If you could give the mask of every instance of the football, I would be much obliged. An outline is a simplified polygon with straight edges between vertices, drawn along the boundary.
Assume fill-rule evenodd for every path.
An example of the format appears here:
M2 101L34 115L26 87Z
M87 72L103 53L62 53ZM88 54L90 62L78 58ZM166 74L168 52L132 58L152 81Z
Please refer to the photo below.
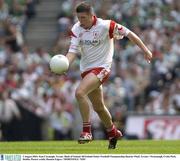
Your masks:
M53 56L50 61L49 63L50 69L53 73L58 74L62 74L66 72L68 70L69 66L69 62L66 56L59 54L54 56Z

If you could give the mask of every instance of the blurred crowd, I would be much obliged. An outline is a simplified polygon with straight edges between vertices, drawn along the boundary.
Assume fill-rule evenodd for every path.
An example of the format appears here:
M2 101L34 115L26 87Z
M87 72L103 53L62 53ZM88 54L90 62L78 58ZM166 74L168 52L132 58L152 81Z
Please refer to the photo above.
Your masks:
M61 76L55 75L49 71L49 67L48 63L51 57L49 53L60 54L66 54L70 41L70 31L72 26L77 20L73 12L75 4L80 0L61 0L61 6L59 6L59 13L57 22L58 26L58 37L51 51L45 51L42 46L33 51L30 50L32 44L26 44L24 37L28 23L36 14L35 6L42 0L0 0L0 116L2 136L2 140L30 140L53 139L61 140L64 139L75 139L79 136L79 132L81 128L81 120L77 104L74 96L75 90L80 80L79 61L80 55L66 75ZM179 70L180 64L180 3L176 0L107 0L88 0L94 5L94 9L97 16L107 19L112 19L134 31L145 43L151 49L154 59L150 65L145 60L141 50L127 39L115 42L115 50L113 66L110 78L104 85L104 90L105 102L111 113L114 121L120 129L124 129L125 116L130 113L164 115L178 115L180 112L180 74ZM95 138L105 138L104 130L96 114L92 110L92 121Z

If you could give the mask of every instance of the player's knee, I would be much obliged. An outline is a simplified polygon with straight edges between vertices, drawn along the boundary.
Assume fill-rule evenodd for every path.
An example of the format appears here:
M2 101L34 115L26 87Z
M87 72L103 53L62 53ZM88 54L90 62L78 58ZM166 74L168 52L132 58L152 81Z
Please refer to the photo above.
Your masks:
M83 90L79 89L77 89L75 93L75 97L78 99L84 98L85 96L85 92Z

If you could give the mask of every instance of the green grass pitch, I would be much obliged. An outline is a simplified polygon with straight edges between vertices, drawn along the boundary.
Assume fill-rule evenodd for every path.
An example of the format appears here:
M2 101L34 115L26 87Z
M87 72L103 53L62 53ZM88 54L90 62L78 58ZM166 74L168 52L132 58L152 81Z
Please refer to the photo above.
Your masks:
M86 144L78 144L77 141L47 141L19 142L0 142L0 154L180 154L180 140L170 141L166 141L160 140L162 141L148 140L135 140L131 141L125 140L119 140L118 142L117 149L109 150L107 149L108 143L108 141L102 140L95 140L91 142Z

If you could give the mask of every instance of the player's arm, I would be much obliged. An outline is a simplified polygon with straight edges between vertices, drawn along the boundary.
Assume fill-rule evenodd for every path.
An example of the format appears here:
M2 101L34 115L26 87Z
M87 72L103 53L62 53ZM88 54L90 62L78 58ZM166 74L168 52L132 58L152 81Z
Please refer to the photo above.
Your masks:
M68 52L66 55L66 56L68 60L70 65L71 65L74 60L75 60L76 56L76 54L71 52Z
M141 48L145 55L145 59L146 59L148 63L150 63L152 58L152 53L151 52L142 41L134 32L130 31L129 32L127 35L128 39L137 45Z
M74 61L77 56L77 53L79 53L79 39L77 35L78 35L78 32L75 30L78 30L74 27L73 27L70 34L71 35L71 39L69 49L67 54L66 55L67 59L69 60L69 64L71 65L73 61Z
M149 64L152 58L152 54L151 51L147 48L140 38L133 32L129 30L129 29L124 26L121 25L114 22L115 23L114 27L113 36L115 39L121 39L125 36L131 41L137 45L141 48L145 55L145 59L146 59ZM113 21L110 22L113 24Z

